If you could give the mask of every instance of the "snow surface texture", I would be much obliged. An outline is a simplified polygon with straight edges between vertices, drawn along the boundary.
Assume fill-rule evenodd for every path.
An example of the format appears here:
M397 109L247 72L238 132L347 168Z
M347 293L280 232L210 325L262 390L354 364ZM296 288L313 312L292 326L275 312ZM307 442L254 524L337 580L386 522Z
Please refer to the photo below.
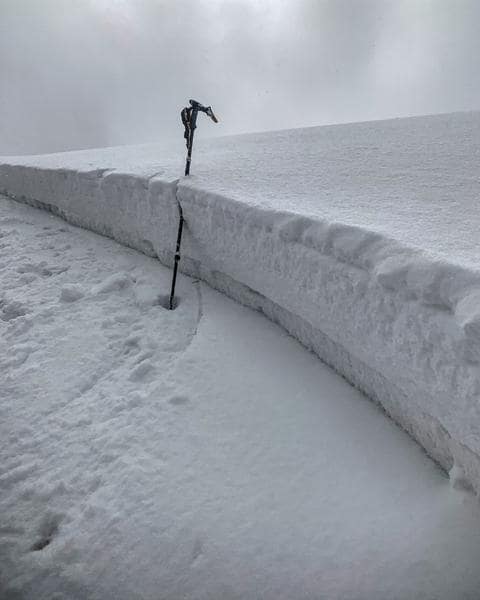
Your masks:
M196 144L191 179L177 179L182 170L182 156L159 146L105 149L44 156L4 159L0 169L0 192L51 209L71 222L101 232L171 265L178 218L177 203L182 205L186 219L181 268L248 305L263 311L385 408L394 419L408 430L446 470L459 469L478 494L480 490L480 273L477 248L480 219L477 202L480 191L477 169L480 146L480 114L469 113L277 132L212 140Z
M461 490L462 474L456 467L449 480L422 450L374 405L273 323L195 280L179 277L179 307L170 313L158 301L168 290L172 273L154 260L98 235L74 227L45 212L0 198L1 298L0 318L2 386L0 398L0 599L5 600L300 600L324 598L330 600L477 600L480 587L480 507L475 495Z

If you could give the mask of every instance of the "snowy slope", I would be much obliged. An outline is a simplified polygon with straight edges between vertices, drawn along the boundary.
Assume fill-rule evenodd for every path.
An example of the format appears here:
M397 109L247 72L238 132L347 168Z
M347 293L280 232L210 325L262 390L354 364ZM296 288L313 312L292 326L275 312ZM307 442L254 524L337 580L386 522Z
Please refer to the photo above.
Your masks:
M195 149L193 178L177 180L182 168L182 152L153 146L4 159L0 169L0 191L51 208L70 221L103 233L171 264L180 201L187 219L182 268L248 305L261 309L381 405L447 469L463 470L475 489L480 492L480 304L480 273L477 248L479 218L476 202L480 192L478 173L480 114L469 113L259 134L199 142Z
M480 587L480 508L474 495L453 488L441 470L375 406L267 319L231 301L196 280L179 278L180 305L173 313L162 309L157 299L168 290L171 272L152 259L40 211L0 198L1 298L0 313L2 388L0 398L0 597L4 600L193 600L258 599L399 600L427 598L477 600Z

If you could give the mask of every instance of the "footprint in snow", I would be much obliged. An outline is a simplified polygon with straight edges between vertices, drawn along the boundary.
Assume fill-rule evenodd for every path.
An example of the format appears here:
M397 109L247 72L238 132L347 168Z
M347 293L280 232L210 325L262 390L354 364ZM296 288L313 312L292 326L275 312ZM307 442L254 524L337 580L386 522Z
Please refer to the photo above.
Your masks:
M4 321L9 321L25 315L27 314L28 310L21 302L17 301L10 301L0 300L0 318Z
M201 557L204 552L204 545L201 539L197 537L195 540L192 551L191 560L192 564L196 561Z
M52 274L51 270L46 267L46 262L42 261L42 262L38 264L30 263L26 263L19 265L16 269L18 273L22 274L29 273L34 273L46 277L50 277Z
M131 336L125 340L124 345L124 350L123 354L126 355L139 352L140 348L141 338L142 337L138 335L136 336Z
M146 360L136 366L132 371L129 377L129 381L141 381L145 379L154 369L153 365L150 361Z
M62 519L62 515L54 514L47 514L41 522L38 532L38 538L31 547L31 551L38 551L42 550L51 543L53 537L57 534L60 523Z
M60 295L60 302L70 303L74 302L84 297L85 293L81 286L77 284L67 284L62 287Z
M93 287L92 292L95 295L108 293L110 292L122 290L132 285L132 280L130 276L126 273L120 273L122 272L111 275L99 284Z
M22 274L19 278L19 281L21 285L29 285L34 282L37 278L36 274L30 273L24 273L26 274Z
M184 395L174 395L168 399L168 402L173 405L176 406L187 404L189 400L188 396Z
M43 277L50 277L53 275L58 275L67 271L69 268L68 266L60 265L48 267L46 261L43 261L37 264L29 262L24 263L20 265L16 269L18 273L22 274L31 273L39 275Z

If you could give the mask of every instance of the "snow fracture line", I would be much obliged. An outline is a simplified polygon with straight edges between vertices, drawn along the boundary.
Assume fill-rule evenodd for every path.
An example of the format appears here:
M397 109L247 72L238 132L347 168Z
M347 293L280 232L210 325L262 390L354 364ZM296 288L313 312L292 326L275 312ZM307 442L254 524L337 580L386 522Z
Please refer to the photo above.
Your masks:
M200 323L203 316L203 301L201 287L201 281L198 279L193 281L197 292L198 304L197 320L196 325L192 339L197 334Z

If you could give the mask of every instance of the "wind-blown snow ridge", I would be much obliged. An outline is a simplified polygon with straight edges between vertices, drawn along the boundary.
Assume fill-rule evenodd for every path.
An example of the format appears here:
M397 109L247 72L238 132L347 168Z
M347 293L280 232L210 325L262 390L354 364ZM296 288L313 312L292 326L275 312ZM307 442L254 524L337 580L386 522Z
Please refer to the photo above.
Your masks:
M312 147L301 143L300 134L289 132L294 149L289 156L291 172L268 170L272 158L262 159L263 142L269 135L258 136L252 149L252 138L236 138L233 148L223 141L224 162L210 173L204 164L213 153L207 147L198 166L199 176L178 180L181 162L175 157L151 160L158 148L118 149L6 160L0 166L0 193L50 209L73 223L96 231L158 258L165 264L172 265L178 218L177 202L181 203L186 221L181 269L268 315L381 405L399 423L408 430L445 469L460 469L476 491L480 493L480 273L471 244L467 254L455 256L432 244L411 244L405 215L397 230L386 230L385 221L369 226L345 213L345 197L340 198L337 216L330 200L323 198L314 210L308 199L308 189L315 195L315 177L298 184L307 200L302 204L293 196L290 211L281 186L304 172L297 150L304 147L307 160ZM424 152L428 164L419 166L420 148L410 166L401 152L405 173L416 170L419 180L410 188L412 224L418 231L421 218L427 231L430 223L415 211L415 189L417 185L419 207L429 185L436 186L438 208L430 197L431 207L441 213L448 201L459 203L444 172L441 186L430 156ZM367 148L376 127L382 129L368 158L393 151L380 145L389 126L380 124L350 126L351 137L357 145L337 166L339 179L350 186L350 195L357 193L350 173L345 174L345 164L357 174L359 198L366 173L357 148ZM429 148L429 131L436 140L447 117L433 119L392 121L392 137L405 130L412 146L412 122L424 138L413 139ZM458 134L467 124L479 126L478 115L452 117L448 124L454 136L441 150L455 158ZM470 197L480 188L474 172L469 172L459 150L456 164L452 158L452 177L468 182ZM242 152L243 143L249 147L245 182L238 173L244 166L236 166L231 191L217 170L228 170ZM264 195L278 193L278 210L273 197L264 201L257 196L257 175ZM463 236L476 227L466 211ZM337 136L336 128L320 128L318 145L329 129ZM288 146L272 149L274 162ZM258 159L258 166L248 162L252 151ZM407 175L392 172L394 182ZM386 210L380 202L376 207L379 213ZM464 155L472 152L468 143ZM281 134L272 134L271 142ZM244 190L256 190L249 196Z

